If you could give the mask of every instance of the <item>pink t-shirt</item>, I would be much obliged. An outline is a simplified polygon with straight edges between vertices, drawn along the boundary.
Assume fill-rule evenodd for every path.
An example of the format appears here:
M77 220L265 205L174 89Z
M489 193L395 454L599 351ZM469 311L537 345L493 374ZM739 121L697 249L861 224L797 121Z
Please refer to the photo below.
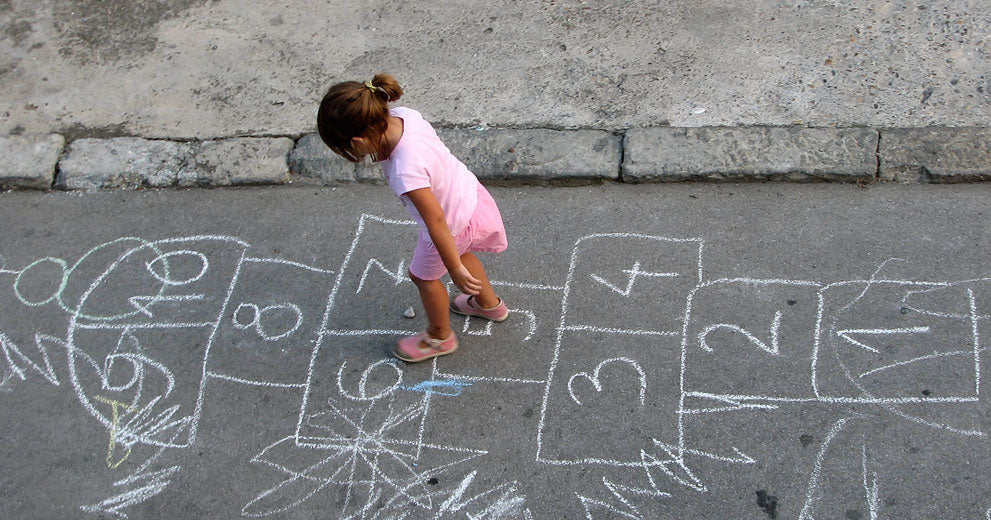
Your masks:
M390 110L390 114L403 120L403 135L388 159L379 162L391 188L400 199L411 215L420 225L421 229L426 229L422 218L405 193L414 190L429 187L443 210L452 235L457 235L465 229L476 208L478 180L468 168L452 154L439 138L431 125L415 110L403 107L397 107Z

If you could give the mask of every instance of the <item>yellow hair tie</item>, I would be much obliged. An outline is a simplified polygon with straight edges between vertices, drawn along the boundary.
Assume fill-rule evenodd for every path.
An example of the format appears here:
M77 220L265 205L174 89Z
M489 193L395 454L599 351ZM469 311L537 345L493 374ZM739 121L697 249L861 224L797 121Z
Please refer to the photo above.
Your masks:
M371 80L369 80L365 82L365 86L374 92L377 92L379 89L379 87L374 86Z

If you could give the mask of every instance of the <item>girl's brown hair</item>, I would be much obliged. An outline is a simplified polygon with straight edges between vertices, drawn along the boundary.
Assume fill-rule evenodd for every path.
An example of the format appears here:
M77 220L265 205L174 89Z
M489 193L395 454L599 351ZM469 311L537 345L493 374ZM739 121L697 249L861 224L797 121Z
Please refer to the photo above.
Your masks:
M325 94L318 110L317 121L318 130L322 140L337 154L352 162L359 162L364 158L353 149L352 138L363 136L379 148L388 124L388 103L398 100L403 95L403 90L391 75L379 73L368 84L355 81L342 82L332 86Z

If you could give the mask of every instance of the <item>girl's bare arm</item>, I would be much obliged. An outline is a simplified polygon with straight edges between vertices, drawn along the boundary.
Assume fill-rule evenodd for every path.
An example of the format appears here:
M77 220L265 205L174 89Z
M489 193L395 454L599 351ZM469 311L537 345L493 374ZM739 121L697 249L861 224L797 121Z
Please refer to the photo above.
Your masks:
M477 295L481 289L481 282L470 274L461 261L451 233L446 222L445 215L431 189L428 187L410 191L405 194L414 205L422 218L433 243L438 251L443 262L453 281L464 294Z

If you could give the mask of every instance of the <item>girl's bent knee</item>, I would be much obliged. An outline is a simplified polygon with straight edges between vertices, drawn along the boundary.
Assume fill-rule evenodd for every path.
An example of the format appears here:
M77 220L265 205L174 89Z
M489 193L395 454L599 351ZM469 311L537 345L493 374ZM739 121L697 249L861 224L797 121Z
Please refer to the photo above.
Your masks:
M407 272L410 279L418 288L422 288L431 286L435 284L435 283L439 284L441 282L438 280L425 280L416 276L411 272Z

